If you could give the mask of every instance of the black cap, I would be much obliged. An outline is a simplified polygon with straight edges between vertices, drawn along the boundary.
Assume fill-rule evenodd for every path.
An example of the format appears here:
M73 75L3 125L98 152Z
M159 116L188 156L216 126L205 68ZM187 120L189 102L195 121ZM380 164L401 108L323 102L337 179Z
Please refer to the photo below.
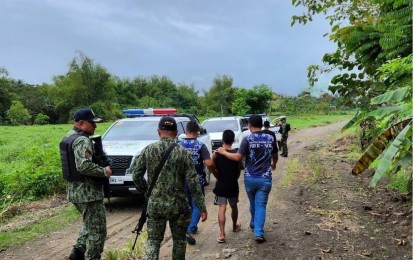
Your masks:
M158 128L161 130L177 131L177 125L176 121L173 117L167 116L165 116L160 119Z
M92 110L92 109L87 108L83 108L76 111L75 110L74 116L74 120L77 121L81 120L88 121L97 122L101 122L102 120L102 119L96 116Z
M251 126L258 128L262 128L263 124L262 117L259 115L255 114L250 116L248 121Z
M264 127L265 127L269 128L270 126L270 122L269 121L265 121L264 123Z

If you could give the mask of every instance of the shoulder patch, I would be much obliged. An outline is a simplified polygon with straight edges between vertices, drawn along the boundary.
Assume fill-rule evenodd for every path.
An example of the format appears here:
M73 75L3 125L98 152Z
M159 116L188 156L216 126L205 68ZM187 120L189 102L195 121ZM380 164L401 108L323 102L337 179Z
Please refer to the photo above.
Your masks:
M85 158L90 159L91 159L92 155L91 151L87 150L85 152Z

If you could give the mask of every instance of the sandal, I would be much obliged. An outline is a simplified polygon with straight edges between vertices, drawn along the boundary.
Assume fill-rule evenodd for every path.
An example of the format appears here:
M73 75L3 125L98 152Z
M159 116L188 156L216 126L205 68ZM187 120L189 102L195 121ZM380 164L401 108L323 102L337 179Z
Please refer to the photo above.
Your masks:
M225 238L222 238L218 237L217 240L218 243L225 243Z
M187 233L186 236L187 243L190 245L194 245L196 244L196 240L193 238L191 234Z
M241 224L242 223L238 222L237 221L236 228L233 229L233 232L237 232L241 230Z

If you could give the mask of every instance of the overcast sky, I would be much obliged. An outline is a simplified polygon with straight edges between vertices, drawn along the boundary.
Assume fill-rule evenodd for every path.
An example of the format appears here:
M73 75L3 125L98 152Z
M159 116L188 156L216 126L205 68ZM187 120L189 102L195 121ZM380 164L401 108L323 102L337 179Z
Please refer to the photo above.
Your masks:
M241 0L150 0L146 1L134 0L0 0L0 67L6 68L11 78L20 79L30 84L52 83L53 76L65 74L72 59L78 56L77 51L81 51L96 62L107 68L109 72L122 78L133 78L137 76L166 75L175 83L193 84L197 90L208 90L215 76L227 74L234 78L234 86L248 88L258 84L268 84L277 94L296 95L308 87L307 76L307 66L311 64L319 64L324 53L333 51L335 47L323 34L329 32L329 27L326 21L321 19L309 24L290 26L292 14L299 14L301 10L291 6L291 0L259 0L255 1ZM328 77L320 78L319 87L327 87Z

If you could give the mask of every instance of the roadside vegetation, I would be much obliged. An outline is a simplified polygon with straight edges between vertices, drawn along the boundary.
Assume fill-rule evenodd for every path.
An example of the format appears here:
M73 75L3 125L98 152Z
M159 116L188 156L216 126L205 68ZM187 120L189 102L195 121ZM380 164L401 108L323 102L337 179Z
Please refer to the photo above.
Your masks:
M64 206L51 209L44 209L44 212L35 216L27 209L19 209L18 207L14 207L15 210L22 212L22 215L18 217L21 219L25 218L28 221L23 224L24 225L14 226L12 222L11 224L6 221L0 221L2 228L0 228L0 250L4 250L11 246L17 246L36 239L43 235L59 230L63 227L74 222L80 218L80 215L73 205L64 204Z
M353 168L353 173L357 175L363 172L370 167L376 167L371 183L372 188L385 176L408 174L407 179L412 183L413 161L412 147L413 137L413 37L413 5L411 0L371 0L367 1L359 0L336 1L328 0L311 1L307 0L294 0L293 5L305 8L305 12L292 16L292 24L306 24L312 22L315 15L323 15L332 28L326 35L337 45L337 49L331 53L325 53L322 58L323 64L310 65L308 69L308 77L312 87L318 80L319 75L331 72L336 72L328 88L333 94L341 96L345 104L355 104L359 110L344 129L355 126L361 126L361 148L364 152Z

